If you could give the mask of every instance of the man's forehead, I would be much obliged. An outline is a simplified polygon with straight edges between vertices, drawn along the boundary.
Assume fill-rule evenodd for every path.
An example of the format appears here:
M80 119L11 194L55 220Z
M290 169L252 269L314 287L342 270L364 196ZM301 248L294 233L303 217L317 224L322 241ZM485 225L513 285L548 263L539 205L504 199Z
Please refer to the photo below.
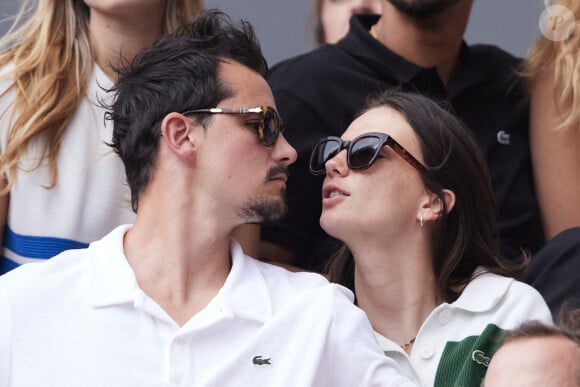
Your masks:
M232 100L237 100L245 105L260 106L274 106L274 100L272 92L266 80L258 73L238 62L230 60L220 62L218 69L218 76L231 93L229 97L223 101Z

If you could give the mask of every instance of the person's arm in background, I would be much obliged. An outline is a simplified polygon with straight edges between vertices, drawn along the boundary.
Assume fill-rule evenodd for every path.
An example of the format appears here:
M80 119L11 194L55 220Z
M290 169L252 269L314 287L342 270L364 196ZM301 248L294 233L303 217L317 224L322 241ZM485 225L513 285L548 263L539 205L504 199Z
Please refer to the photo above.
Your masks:
M302 271L302 269L292 264L295 262L296 257L295 253L276 244L260 240L260 225L254 224L245 224L235 228L232 236L241 246L245 254L251 257L257 258L263 261L283 267L291 271Z
M579 109L571 104L566 106L556 105L553 70L540 72L534 83L531 96L530 131L530 143L535 183L546 239L549 240L560 232L571 227L580 226L580 207L579 203L580 193L580 122L576 119L573 125L566 127L559 127L562 121L574 108Z
M297 258L297 254L293 251L271 242L261 240L259 241L258 256L261 260L268 262L276 262L282 264L282 266L286 267L293 264Z
M246 255L253 257L257 257L259 247L260 239L260 226L257 224L244 224L237 227L233 230L232 236L242 247L242 249Z

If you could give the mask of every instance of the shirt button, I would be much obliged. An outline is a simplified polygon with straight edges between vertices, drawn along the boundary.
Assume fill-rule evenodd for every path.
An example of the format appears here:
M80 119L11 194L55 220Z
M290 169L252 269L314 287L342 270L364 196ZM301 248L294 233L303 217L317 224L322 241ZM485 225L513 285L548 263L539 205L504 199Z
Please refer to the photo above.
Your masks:
M440 311L438 315L438 319L441 325L444 325L448 323L451 319L452 312L448 309L442 309L444 310Z
M174 337L173 342L174 345L180 347L185 345L187 341L186 335L180 334L179 335Z
M427 343L425 343L421 345L420 352L420 356L425 359L428 359L432 357L434 353L434 350L432 345Z
M171 383L177 385L181 384L182 383L182 379L181 375L177 374L173 374L175 375L171 375Z

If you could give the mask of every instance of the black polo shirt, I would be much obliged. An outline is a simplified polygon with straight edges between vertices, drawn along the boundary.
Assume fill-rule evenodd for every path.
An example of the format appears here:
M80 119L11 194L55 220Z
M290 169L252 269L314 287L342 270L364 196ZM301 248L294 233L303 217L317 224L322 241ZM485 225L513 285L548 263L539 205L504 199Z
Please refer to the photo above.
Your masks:
M429 95L434 98L448 101L457 114L472 131L489 165L499 213L502 252L507 258L520 255L519 246L534 253L543 243L541 224L534 191L528 140L528 109L522 86L514 72L520 61L497 47L485 45L467 46L464 42L460 52L460 66L445 88L435 68L422 68L400 57L372 37L367 31L379 18L375 15L361 15L352 17L349 34L335 45L325 45L308 53L282 62L273 67L269 81L286 128L286 138L298 150L298 161L290 167L290 177L287 188L289 212L281 221L263 226L261 239L278 244L299 254L297 265L308 269L319 270L338 243L319 227L322 178L313 176L308 172L308 160L312 146L321 137L332 135L340 136L364 105L368 97L395 86Z

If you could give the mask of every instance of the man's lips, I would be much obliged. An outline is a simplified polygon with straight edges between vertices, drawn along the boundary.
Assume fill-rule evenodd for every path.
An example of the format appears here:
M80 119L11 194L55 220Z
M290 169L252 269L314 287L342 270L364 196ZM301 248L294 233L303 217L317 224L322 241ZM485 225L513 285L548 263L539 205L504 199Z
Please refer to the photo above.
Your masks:
M281 165L279 165L272 168L268 171L267 178L266 176L267 181L282 181L285 185L288 179L288 170L287 166Z
M268 180L279 180L285 183L286 183L288 179L288 175L286 174L279 174L274 176L273 176Z

